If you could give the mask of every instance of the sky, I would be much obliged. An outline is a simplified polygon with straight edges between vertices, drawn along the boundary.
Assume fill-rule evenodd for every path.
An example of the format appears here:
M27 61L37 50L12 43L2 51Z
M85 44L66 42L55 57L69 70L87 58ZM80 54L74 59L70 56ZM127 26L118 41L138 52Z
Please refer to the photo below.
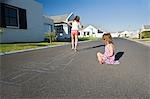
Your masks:
M44 10L44 14L51 16L59 15L68 14L72 12L76 15L80 16L81 22L85 26L90 24L100 28L106 31L113 32L128 30L136 30L140 29L142 25L150 24L150 0L36 0L34 1L40 2L43 6Z

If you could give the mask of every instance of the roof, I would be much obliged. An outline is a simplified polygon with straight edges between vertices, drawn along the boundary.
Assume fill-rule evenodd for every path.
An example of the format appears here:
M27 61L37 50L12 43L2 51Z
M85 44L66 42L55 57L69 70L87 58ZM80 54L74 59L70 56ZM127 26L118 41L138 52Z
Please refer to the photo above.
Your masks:
M83 26L82 30L83 30L90 26L100 31L101 32L103 32L102 29L98 28L97 26L91 25L87 25Z
M150 29L150 25L143 25L144 29Z
M49 16L43 15L44 21L44 23L53 23L53 21Z
M63 14L65 15L52 16L49 17L54 20L54 23L60 23L66 21L66 20L70 14Z

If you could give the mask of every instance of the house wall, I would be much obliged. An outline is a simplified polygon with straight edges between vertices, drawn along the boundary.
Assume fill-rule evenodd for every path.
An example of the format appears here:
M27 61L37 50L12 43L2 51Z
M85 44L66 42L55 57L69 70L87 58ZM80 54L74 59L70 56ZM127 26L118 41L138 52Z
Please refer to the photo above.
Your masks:
M98 33L98 29L90 25L81 31L80 32L80 36L78 37L102 37L103 33ZM86 35L84 35L84 32L86 32ZM88 33L89 31L89 35L87 35Z
M149 31L150 31L150 25L143 25L141 29L140 28L140 32Z
M119 32L119 37L125 37L134 38L138 38L139 36L139 31L124 31L120 33Z
M150 31L150 29L146 29L142 28L141 31L142 32L146 31Z
M131 38L139 38L139 33L138 32L135 32L131 33L130 39Z
M113 37L119 37L119 33L115 32L112 32L111 35Z
M26 9L27 21L27 29L11 28L5 28L3 29L3 33L0 34L1 36L1 38L0 43L17 42L33 42L42 41L44 39L43 30L43 9L41 4L33 0L7 0L7 2L4 2L10 5L18 7L24 9Z
M43 32L44 34L50 32L54 32L54 21L46 16L43 16L43 30L44 28Z

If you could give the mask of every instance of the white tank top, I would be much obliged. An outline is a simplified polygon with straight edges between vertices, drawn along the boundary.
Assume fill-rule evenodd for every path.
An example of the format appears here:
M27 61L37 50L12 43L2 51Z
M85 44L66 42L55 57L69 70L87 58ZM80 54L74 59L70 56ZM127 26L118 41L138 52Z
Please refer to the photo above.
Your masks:
M80 22L74 21L72 23L72 29L70 30L79 30L81 27Z

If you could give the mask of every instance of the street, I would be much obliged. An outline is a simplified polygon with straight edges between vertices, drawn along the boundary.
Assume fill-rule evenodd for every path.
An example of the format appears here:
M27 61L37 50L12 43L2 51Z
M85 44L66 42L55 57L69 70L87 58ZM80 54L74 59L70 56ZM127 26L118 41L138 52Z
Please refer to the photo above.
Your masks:
M150 99L150 61L149 63L150 55L150 47L143 45L142 44L124 39L118 39L113 39L116 47L116 59L120 61L120 64L114 65L105 65L107 64L100 65L97 60L96 53L99 51L104 53L104 44L100 41L91 41L79 44L79 48L77 52L72 51L70 45L58 46L58 47L42 49L38 50L18 53L6 55L1 56L0 79L1 88L0 96L4 99L102 99L146 99Z

